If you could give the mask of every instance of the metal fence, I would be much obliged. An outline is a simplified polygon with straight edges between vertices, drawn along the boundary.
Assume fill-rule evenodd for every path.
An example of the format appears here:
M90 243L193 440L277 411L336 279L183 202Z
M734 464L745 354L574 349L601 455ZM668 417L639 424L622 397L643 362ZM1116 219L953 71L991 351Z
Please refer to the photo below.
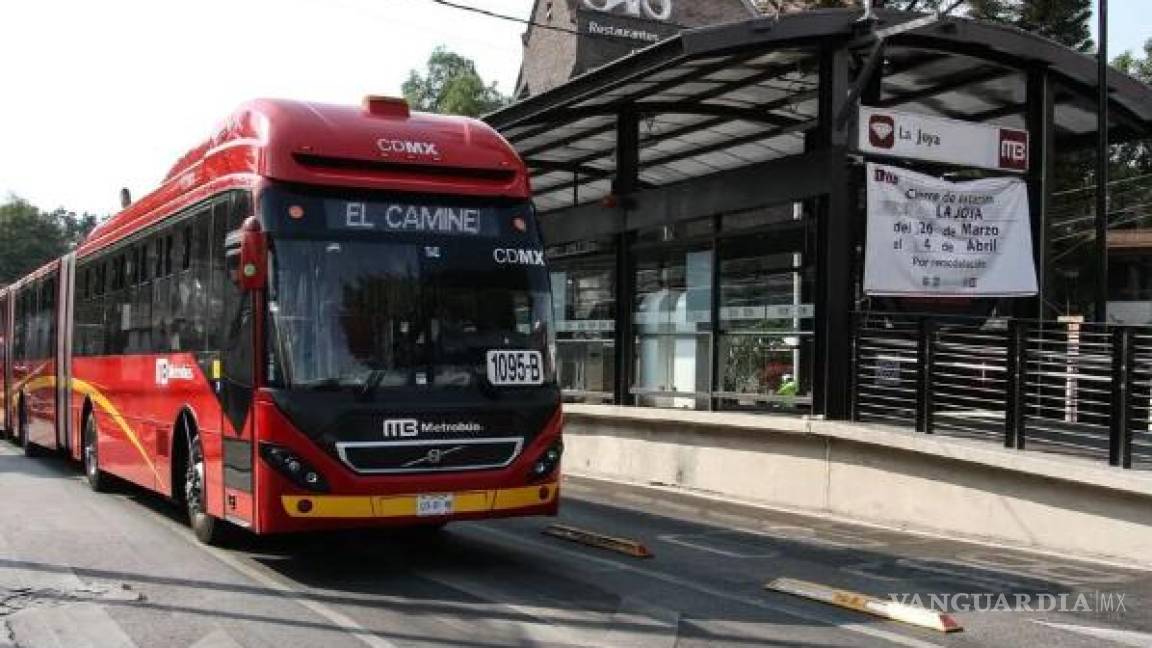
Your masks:
M1011 448L1043 450L1091 457L1127 468L1152 468L1152 327L1132 327L1070 321L1042 321L1005 318L967 318L868 312L854 313L852 420L913 427L918 431L993 440Z

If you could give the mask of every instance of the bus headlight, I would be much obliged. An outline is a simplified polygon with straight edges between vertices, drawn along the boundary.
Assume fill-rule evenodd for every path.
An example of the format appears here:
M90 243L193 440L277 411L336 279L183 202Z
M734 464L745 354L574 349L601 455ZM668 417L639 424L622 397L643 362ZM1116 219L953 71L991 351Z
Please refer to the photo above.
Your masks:
M279 473L301 488L315 492L329 492L329 486L323 475L300 457L284 447L268 443L260 443L260 453L265 462Z
M545 478L553 474L559 465L563 451L563 444L558 441L547 448L537 459L533 464L531 470L531 479L536 480Z

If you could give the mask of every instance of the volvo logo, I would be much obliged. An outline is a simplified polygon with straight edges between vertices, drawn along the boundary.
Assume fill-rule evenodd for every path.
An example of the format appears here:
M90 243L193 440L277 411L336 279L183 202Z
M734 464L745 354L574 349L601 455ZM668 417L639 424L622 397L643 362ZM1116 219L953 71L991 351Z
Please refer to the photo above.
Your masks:
M673 7L672 0L583 0L584 7L596 11L607 13L615 12L637 18L646 18L650 20L667 21L671 18Z
M420 466L439 466L447 455L466 449L465 446L459 445L445 449L432 448L427 451L424 456L403 464L402 468L410 468Z

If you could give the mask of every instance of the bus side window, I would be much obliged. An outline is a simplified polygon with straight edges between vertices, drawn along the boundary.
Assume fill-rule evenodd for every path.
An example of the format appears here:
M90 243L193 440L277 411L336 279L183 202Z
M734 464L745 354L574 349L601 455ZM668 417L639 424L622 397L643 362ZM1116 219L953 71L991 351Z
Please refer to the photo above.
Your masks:
M205 333L205 320L203 288L199 271L200 263L198 259L200 252L196 234L200 229L208 226L209 211L202 210L191 217L189 224L181 229L180 280L180 298L179 303L181 324L180 329L180 350L197 352L203 350Z
M169 351L169 312L168 308L170 301L171 279L165 272L165 259L170 248L168 237L162 232L155 236L154 240L155 256L155 276L153 282L153 299L151 315L152 343L152 352L161 353Z
M218 352L222 350L224 325L223 320L223 292L226 288L225 263L224 257L228 218L232 199L229 197L213 205L211 216L211 227L208 257L208 312L214 314L208 323L207 341L206 345L209 350Z
M134 301L133 314L133 328L137 331L138 339L137 343L139 352L150 352L153 347L151 322L152 293L154 289L153 282L150 281L149 272L151 265L149 255L150 246L148 241L144 241L137 247L137 277L138 287L137 297Z
M56 291L57 281L54 277L45 282L45 301L44 314L46 322L46 332L43 353L45 357L51 357L55 354L56 342L57 319L56 314L56 301L57 293Z

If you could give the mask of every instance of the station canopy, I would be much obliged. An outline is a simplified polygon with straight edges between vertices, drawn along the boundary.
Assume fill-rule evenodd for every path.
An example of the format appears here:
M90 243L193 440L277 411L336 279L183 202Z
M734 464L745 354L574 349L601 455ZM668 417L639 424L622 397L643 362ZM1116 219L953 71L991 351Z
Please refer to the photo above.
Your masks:
M485 117L517 148L532 171L537 206L543 213L599 200L611 193L617 158L617 118L630 114L639 124L639 189L657 187L801 153L805 150L805 134L819 125L820 54L831 48L847 48L853 70L861 68L874 42L856 10L819 10L689 30ZM1054 135L1058 151L1091 147L1096 131L1096 62L1093 57L1012 27L954 17L928 21L920 14L880 10L873 30L891 30L884 40L882 83L869 105L960 120L1024 128L1028 72L1047 69L1054 83ZM1110 122L1114 141L1152 136L1152 89L1114 70L1108 78L1111 93Z

